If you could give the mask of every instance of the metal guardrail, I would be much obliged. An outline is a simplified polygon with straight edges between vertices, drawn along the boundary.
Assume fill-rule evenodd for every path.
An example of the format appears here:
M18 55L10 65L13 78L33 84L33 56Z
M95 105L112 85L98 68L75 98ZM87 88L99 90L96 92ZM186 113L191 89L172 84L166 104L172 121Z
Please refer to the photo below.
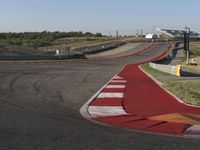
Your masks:
M172 65L166 65L153 63L149 63L149 65L150 67L163 72L178 76L181 76L181 66L179 65L174 66Z
M25 50L21 49L23 50L16 49L10 50L2 50L1 48L0 52L0 56L6 55L8 56L15 55L22 56L27 55L31 56L35 55L33 56L38 55L45 55L52 56L56 54L56 50L38 50L40 49L36 50L28 50L30 49Z
M125 43L120 41L118 42L114 42L106 44L96 45L98 46L93 46L82 48L76 49L72 51L80 51L81 54L94 54L105 51L115 48L116 48L125 44Z
M70 58L67 56L0 56L0 60L7 60L5 61L9 60L7 61L14 60L62 60Z

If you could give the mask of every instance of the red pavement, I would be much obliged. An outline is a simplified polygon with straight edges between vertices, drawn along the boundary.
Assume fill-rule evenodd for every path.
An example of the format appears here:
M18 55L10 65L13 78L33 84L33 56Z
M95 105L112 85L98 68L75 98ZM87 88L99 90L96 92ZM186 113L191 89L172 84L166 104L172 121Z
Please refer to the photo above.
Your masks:
M179 102L172 96L164 90L150 78L139 69L137 65L128 65L119 75L123 77L128 81L126 87L125 96L123 100L125 109L127 113L141 115L147 117L164 114L175 113L185 113L196 114L200 114L200 109L188 106L185 105Z
M100 117L94 119L98 121L116 126L121 127L146 131L166 134L179 135L184 135L188 134L192 136L200 130L200 126L195 126L195 130L192 124L181 123L177 121L173 122L162 120L153 120L151 117L177 113L184 114L196 115L200 115L200 108L194 107L189 106L179 102L171 95L163 89L142 71L141 71L138 66L143 63L138 64L128 65L117 75L127 81L125 84L126 85L125 89L103 89L102 92L124 92L124 97L121 99L112 98L108 99L109 98L99 99L97 98L89 105L94 106L121 106L126 111L127 115L112 116ZM157 57L152 60L156 60L164 56L171 48L170 46L168 49ZM108 83L108 85L112 84L117 86L117 83Z

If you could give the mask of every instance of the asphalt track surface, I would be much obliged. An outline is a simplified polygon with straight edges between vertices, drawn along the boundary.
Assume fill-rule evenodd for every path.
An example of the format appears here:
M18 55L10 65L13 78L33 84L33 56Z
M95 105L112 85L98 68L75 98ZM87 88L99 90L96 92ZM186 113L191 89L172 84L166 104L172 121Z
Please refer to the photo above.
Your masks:
M181 150L198 150L200 147L200 143L198 139L190 139L158 135L113 127L105 126L91 122L85 119L80 115L79 110L83 104L120 70L124 65L136 63L147 60L159 55L168 45L160 43L148 51L137 55L114 60L84 61L75 61L63 63L26 64L0 64L0 150L8 150L80 150L140 150L159 150L161 149L166 150L170 149Z

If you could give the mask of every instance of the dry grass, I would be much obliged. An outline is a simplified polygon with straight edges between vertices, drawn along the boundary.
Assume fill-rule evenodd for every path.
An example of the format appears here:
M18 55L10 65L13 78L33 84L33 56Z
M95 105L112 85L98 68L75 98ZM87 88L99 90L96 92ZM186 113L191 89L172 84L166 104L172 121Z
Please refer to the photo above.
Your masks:
M189 62L193 62L190 60L194 59L195 59L195 60L197 64L197 66L185 65L186 63L186 61L181 62L181 64L183 68L185 71L189 71L200 72L200 42L191 42L190 45L190 50L192 53L191 57L190 55L191 59L190 58Z
M200 42L194 42L190 43L190 48L195 49L200 49Z
M200 106L200 80L191 80L193 81L187 80L189 81L185 80L187 81L165 81L164 83L164 87L168 90L187 103L194 105L196 105Z
M193 53L194 57L200 56L200 42L193 42L191 43L190 44L190 51Z
M183 70L186 71L191 72L189 71L196 72L200 72L200 65L195 66L187 65L182 65Z

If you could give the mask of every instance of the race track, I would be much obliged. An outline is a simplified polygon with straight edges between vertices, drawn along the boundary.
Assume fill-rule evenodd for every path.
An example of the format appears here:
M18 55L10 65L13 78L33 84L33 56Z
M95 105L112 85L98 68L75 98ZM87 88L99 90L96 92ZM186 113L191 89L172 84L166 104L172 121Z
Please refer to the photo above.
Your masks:
M118 72L122 69L124 65L142 62L158 56L162 51L166 49L167 44L159 43L148 51L127 57L123 57L118 59L93 60L75 61L58 63L30 64L11 64L1 63L0 67L0 150L134 150L132 149L141 150L167 150L171 149L178 150L196 150L200 148L200 144L198 139L191 139L157 135L113 127L105 126L91 122L82 117L79 110L84 103ZM147 43L145 47L150 46Z

